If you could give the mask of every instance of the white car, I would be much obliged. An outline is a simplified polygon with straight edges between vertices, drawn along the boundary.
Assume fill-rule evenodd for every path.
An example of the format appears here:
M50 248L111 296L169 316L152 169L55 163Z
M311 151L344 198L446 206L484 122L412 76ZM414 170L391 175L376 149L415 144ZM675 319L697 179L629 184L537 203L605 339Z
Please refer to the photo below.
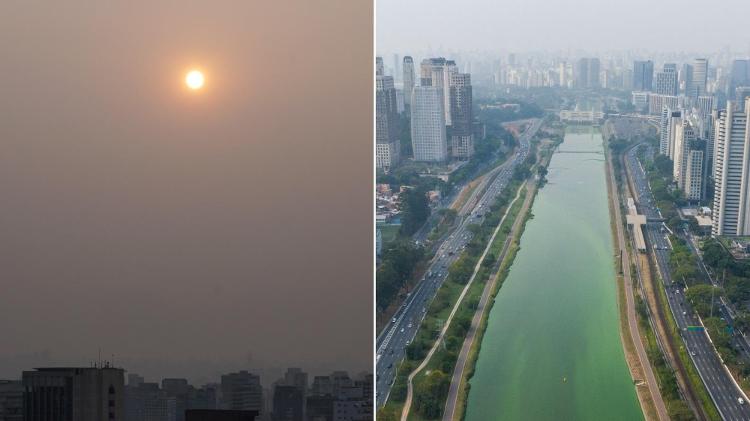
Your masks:
M740 405L744 405L745 402L743 398L742 397L738 397L738 402Z

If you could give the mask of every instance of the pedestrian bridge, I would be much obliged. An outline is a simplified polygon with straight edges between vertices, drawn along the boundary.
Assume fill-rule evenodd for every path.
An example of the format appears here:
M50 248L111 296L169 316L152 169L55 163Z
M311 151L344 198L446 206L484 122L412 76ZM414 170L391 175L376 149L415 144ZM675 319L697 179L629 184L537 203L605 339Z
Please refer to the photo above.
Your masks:
M628 207L628 213L626 217L627 224L633 226L633 234L636 247L639 251L644 252L646 251L646 246L643 231L643 227L647 222L646 216L638 213L633 198L627 197Z
M557 153L578 154L595 154L604 155L604 152L600 150L594 150L586 151L588 150L573 151L559 150L559 149L555 152Z

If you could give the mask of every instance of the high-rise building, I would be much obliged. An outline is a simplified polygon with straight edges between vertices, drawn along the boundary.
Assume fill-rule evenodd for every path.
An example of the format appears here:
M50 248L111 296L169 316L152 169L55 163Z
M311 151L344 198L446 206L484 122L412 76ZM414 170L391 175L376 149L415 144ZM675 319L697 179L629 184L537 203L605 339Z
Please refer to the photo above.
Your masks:
M576 62L575 73L575 81L576 87L585 88L589 86L589 80L590 82L589 74L590 66L588 58L581 58Z
M400 142L398 138L399 132L398 126L399 120L397 109L397 104L396 91L392 76L376 76L376 167L381 168L387 172L393 167L398 165L400 157Z
M707 91L708 60L703 58L699 58L694 61L692 69L692 78L691 83L687 85L686 91L686 95L695 98L702 95L706 95Z
M394 65L393 72L394 81L401 77L401 73L400 75L401 70L400 65L399 56L396 52L393 55L393 61Z
M302 390L295 386L291 385L277 385L274 387L272 421L304 421L304 395Z
M649 60L650 61L635 61L633 67L633 91L652 91L653 75L653 62Z
M663 155L670 156L670 127L672 111L669 107L663 106L662 111L660 117L660 132L659 153Z
M742 60L733 60L728 89L728 95L734 95L738 87L746 87L750 86L750 60L746 59ZM740 101L741 99L735 97L735 100Z
M450 89L451 109L452 116L451 137L452 154L454 158L463 160L468 159L472 156L474 151L473 138L472 95L472 88L470 75L463 73L456 73L451 75Z
M671 109L676 109L679 105L679 97L669 95L651 94L648 96L649 106L649 113L655 115L659 115L663 107L667 107Z
M415 85L415 78L414 65L413 60L411 56L405 56L403 59L403 82L404 102L407 109L410 105L412 91Z
M415 87L412 94L411 129L413 153L415 161L432 162L445 162L447 158L447 146L444 101L444 95L442 86L428 86Z
M746 152L750 139L748 127L748 119L746 113L737 111L732 102L728 102L726 109L718 112L715 126L714 165L714 181L715 187L712 217L713 221L712 234L717 235L728 235L733 236L750 234L750 201L749 192L746 186L749 181L747 163L750 159ZM747 108L750 100L745 103Z
M600 86L600 60L597 58L588 58L588 69L587 73L588 77L587 84L586 86L590 88L596 88Z
M688 150L685 161L685 166L682 184L680 188L683 190L686 199L693 201L700 201L703 197L704 171L703 167L704 161L704 150L697 140L696 143L691 145Z
M24 389L21 381L15 380L0 380L0 421L24 421L23 402L23 397Z
M450 80L451 74L459 72L454 60L447 60L442 57L436 58L424 59L421 64L420 69L420 82L421 86L430 86L443 88L443 99L444 103L443 107L445 124L451 126L450 103Z
M24 389L24 421L124 421L124 369L106 367L64 367L38 368L33 371L23 371L22 382Z
M377 56L379 57L376 57L376 76L384 76L385 74L384 70L384 66L382 57Z
M689 88L693 82L692 83L693 77L693 66L688 63L683 63L681 70L678 75L678 78L681 89L687 94Z
M681 190L684 183L688 153L696 139L694 130L692 126L686 118L683 118L675 128L674 141L673 166L673 178L677 185Z
M738 86L735 90L734 96L735 98L735 102L737 109L747 111L744 106L746 100L750 95L750 86Z
M244 370L239 372L227 374L221 376L221 409L243 410L256 411L261 414L263 413L263 390L260 381L260 377Z
M656 73L654 92L657 94L675 96L679 94L678 76L676 70L676 65L672 63L666 63L664 67L663 71Z

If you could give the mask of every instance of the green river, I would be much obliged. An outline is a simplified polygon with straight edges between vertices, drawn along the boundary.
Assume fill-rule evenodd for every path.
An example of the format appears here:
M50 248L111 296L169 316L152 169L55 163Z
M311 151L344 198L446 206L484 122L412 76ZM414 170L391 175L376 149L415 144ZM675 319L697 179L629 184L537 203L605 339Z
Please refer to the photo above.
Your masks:
M521 240L521 248L491 311L468 398L466 421L516 420L642 420L642 414L624 357L619 331L612 238L610 229L602 138L598 129L585 126L569 126L562 144L551 160L547 184L538 194L532 209L533 217L527 224ZM566 151L596 151L600 153L563 153Z

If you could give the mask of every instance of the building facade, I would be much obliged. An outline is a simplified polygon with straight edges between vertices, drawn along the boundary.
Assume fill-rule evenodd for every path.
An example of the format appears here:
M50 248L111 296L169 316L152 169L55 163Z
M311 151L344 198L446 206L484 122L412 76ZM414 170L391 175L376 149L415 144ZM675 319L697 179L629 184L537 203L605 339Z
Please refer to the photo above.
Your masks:
M750 204L748 198L748 168L750 140L748 136L748 121L746 113L735 110L733 102L728 102L726 109L718 112L715 130L714 147L715 154L714 161L714 179L715 187L713 208L712 212L713 220L712 234L717 235L726 235L733 236L750 234L750 213L747 208Z
M38 368L33 371L24 371L22 375L24 410L24 421L124 421L124 369L108 367L70 367Z
M441 163L446 161L448 156L444 104L443 88L434 86L420 86L414 88L412 93L411 130L413 152L415 161Z

